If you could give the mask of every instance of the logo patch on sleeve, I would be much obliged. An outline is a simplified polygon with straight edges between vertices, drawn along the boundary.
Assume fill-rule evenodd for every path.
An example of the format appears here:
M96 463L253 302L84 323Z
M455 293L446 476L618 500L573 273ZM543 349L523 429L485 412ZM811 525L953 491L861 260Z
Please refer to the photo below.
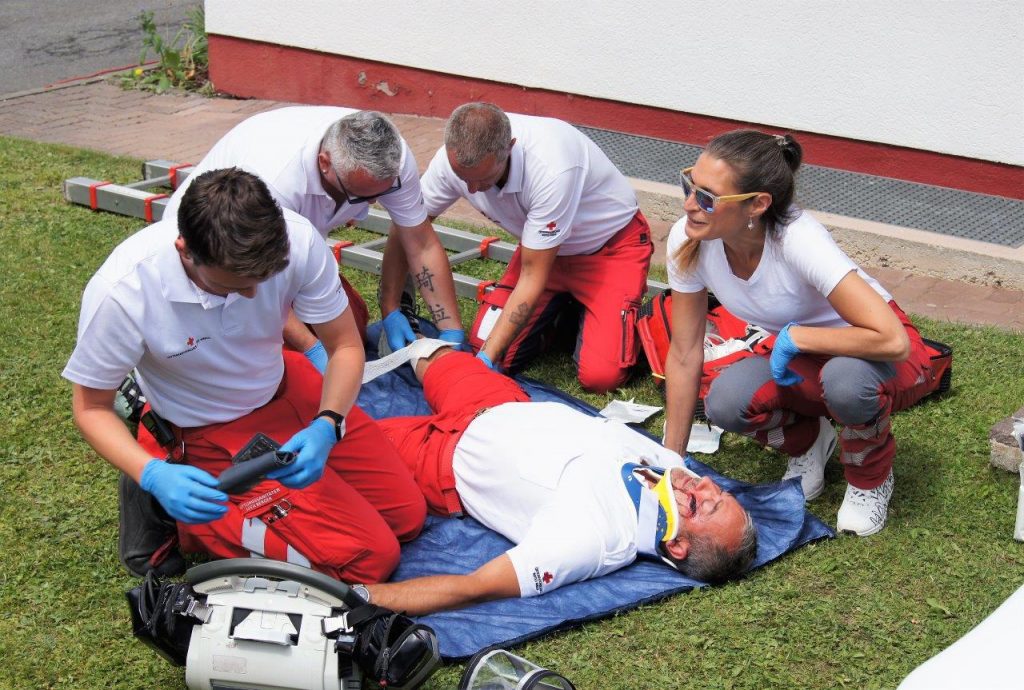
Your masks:
M556 221L550 221L545 227L545 228L539 231L539 234L544 237L551 237L555 235L559 232Z
M543 593L545 586L551 584L555 576L550 572L545 570L542 575L539 567L535 567L532 574L534 583L535 591L539 594Z

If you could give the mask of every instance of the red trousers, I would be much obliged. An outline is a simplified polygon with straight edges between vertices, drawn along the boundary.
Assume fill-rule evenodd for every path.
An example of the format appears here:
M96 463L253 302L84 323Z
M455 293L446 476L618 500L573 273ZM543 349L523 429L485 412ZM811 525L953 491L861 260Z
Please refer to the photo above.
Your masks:
M245 494L231 497L228 513L220 519L201 525L178 524L179 534L183 550L207 553L218 558L259 556L306 565L335 578L351 582L378 582L386 579L399 562L399 542L417 537L425 517L425 502L409 471L375 422L358 407L353 407L346 419L346 437L332 449L323 477L303 490L291 489L267 479ZM323 378L300 353L284 352L285 374L278 395L263 407L231 422L181 430L186 462L217 476L230 465L230 459L259 431L282 444L308 425L318 410ZM166 454L141 424L138 441L157 458Z
M582 307L574 356L581 385L587 390L604 393L624 383L637 358L636 316L646 291L646 281L653 249L649 226L642 213L638 212L632 220L595 253L587 255L558 256L548 277L548 281L525 327L507 349L499 363L509 373L517 371L550 346L552 329L559 325L557 320L575 300ZM481 322L489 308L503 308L519 279L521 267L521 250L517 248L507 269L493 291L484 296L469 342L478 351L485 339L478 337Z
M819 433L818 416L828 416L843 426L839 437L840 456L848 483L862 489L871 489L883 484L891 469L895 455L895 443L890 424L890 413L907 408L935 389L936 382L929 355L919 333L907 316L893 301L889 304L905 328L910 341L910 355L904 362L876 362L850 357L836 357L800 354L791 361L790 368L804 379L794 386L778 386L771 375L767 357L749 357L729 366L713 382L704 403L709 419L726 430L742 433L789 456L799 456L810 448Z
M456 493L452 462L456 444L472 420L483 410L507 402L528 402L530 398L515 381L491 370L474 356L463 352L452 352L435 360L427 369L423 382L425 397L435 414L427 416L398 417L380 420L379 424L388 440L393 443L402 459L412 472L427 502L428 509L433 513L445 516L461 513L462 509Z

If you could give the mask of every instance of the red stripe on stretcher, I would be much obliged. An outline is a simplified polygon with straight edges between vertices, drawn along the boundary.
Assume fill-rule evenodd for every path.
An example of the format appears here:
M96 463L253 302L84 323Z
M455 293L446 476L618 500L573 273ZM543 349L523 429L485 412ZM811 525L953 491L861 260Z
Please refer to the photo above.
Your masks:
M147 223L152 223L153 219L152 202L156 200L168 197L170 195L163 193L152 195L144 199L144 216Z
M177 172L181 169L194 167L194 164L190 163L183 163L185 164L172 165L169 169L168 173L170 182L172 189L177 189L178 185L177 176Z
M477 288L476 297L478 302L482 302L487 289L488 288L496 284L496 281L492 280L482 281L478 283Z
M479 250L482 258L489 258L489 246L500 239L495 236L489 236L482 239L479 246Z
M89 202L90 208L94 211L98 209L97 200L97 194L96 190L100 187L112 184L112 181L102 181L93 183L89 187Z
M353 246L354 242L345 240L341 240L332 246L332 250L337 262L338 262L339 266L342 264L342 258L341 253L344 248L348 247Z

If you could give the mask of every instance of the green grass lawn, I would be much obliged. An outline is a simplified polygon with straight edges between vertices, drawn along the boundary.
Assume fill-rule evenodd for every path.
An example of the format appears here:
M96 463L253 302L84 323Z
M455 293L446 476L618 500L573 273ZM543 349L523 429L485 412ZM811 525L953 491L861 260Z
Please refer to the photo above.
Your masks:
M523 646L518 651L531 660L563 672L581 688L892 688L914 667L972 628L1024 581L1024 546L1012 540L1018 477L988 467L988 428L1024 402L1024 338L1017 334L918 319L922 332L955 347L953 392L895 416L893 423L900 448L888 529L869 539L841 538L808 546L738 583L688 594ZM70 418L70 385L59 376L74 344L81 289L112 248L143 223L66 204L60 194L61 181L77 175L122 181L138 179L140 163L71 149L0 138L0 303L4 323L0 343L0 588L0 688L183 688L183 675L132 638L123 592L135 583L117 561L116 473L81 440ZM717 455L702 458L726 473L754 482L776 480L784 470L784 459L730 434ZM548 357L527 372L602 406L606 398L581 393L565 357ZM832 524L846 487L836 463L828 466L826 491L810 508ZM617 395L657 405L661 393L643 376ZM453 688L462 669L454 665L435 676L431 688ZM375 278L347 272L365 295L375 295ZM493 278L502 268L490 261L461 269Z

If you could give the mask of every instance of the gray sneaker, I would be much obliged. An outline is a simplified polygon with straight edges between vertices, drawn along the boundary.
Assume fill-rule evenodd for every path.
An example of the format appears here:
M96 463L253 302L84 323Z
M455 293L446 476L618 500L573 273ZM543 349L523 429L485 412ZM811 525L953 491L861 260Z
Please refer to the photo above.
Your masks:
M865 490L848 485L844 499L837 516L837 531L868 537L882 530L886 524L888 507L894 488L894 477L891 470L883 483L875 489Z
M802 455L790 458L787 471L783 476L782 481L799 476L806 501L814 500L822 493L824 486L824 470L828 461L835 450L837 443L837 436L829 419L825 417L819 417L819 432L818 436L808 451Z

